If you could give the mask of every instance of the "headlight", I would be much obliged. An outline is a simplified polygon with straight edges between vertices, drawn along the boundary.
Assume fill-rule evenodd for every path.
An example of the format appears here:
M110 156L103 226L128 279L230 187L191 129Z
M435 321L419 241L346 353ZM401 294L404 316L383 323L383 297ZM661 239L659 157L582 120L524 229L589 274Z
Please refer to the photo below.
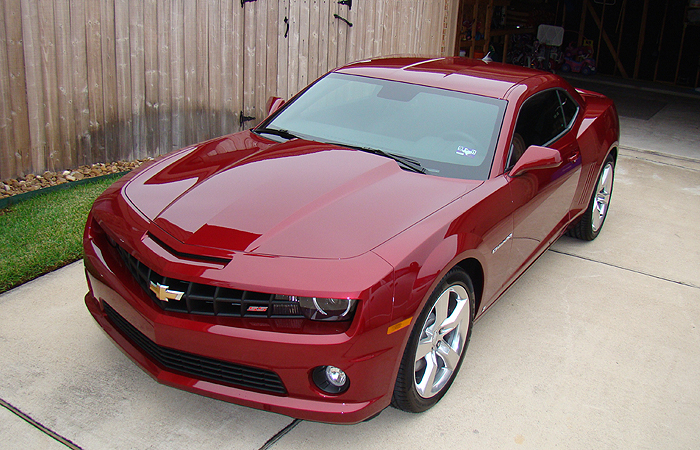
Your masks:
M296 297L303 313L306 317L312 320L331 321L338 321L349 320L352 318L357 302L353 299L340 299L312 297Z

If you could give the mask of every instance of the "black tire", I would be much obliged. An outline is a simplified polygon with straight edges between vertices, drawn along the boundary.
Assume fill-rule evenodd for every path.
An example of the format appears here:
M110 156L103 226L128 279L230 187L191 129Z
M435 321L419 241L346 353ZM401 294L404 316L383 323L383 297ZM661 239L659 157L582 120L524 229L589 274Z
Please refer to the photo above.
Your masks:
M612 194L614 177L615 160L612 155L609 155L603 165L587 208L583 215L573 224L569 228L566 234L570 236L581 240L590 241L596 238L600 232L606 219Z
M432 293L425 306L415 323L402 358L392 398L392 406L404 411L417 413L427 410L438 402L449 389L461 366L470 339L475 311L475 298L473 286L470 278L461 268L455 267L446 274ZM440 323L450 325L448 318L459 323L452 328L436 329L438 309L447 304L445 319ZM417 361L417 352L422 341L421 351L430 348L426 355ZM434 363L435 373L432 378L427 363L428 359ZM430 386L417 386L420 384L429 384ZM440 299L440 306L435 307Z

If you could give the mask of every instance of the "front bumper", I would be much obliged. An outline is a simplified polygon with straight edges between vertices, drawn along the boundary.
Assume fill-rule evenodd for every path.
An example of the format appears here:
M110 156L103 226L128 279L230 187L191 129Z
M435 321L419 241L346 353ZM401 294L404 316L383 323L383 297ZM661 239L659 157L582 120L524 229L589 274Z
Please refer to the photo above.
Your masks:
M164 311L138 285L111 245L96 233L91 233L89 220L84 243L86 267L89 291L85 297L87 307L100 326L127 355L158 382L192 392L246 406L308 420L339 423L355 423L373 416L389 405L405 338L402 332L386 334L391 317L386 306L372 308L369 301L362 302L351 325L338 333L336 323L325 332L322 326L309 332L302 327L286 330L273 320L212 317ZM326 394L316 387L311 377L314 367L332 365L344 369L350 381L350 389L339 395ZM194 366L201 363L220 365L212 371L198 372L190 367L180 370L154 353L154 348L176 353L186 359L195 358ZM271 388L264 383L256 385L255 377L265 378L271 373L278 378L283 389ZM237 379L239 367L248 381ZM218 370L223 376L211 375ZM232 367L234 374L225 373Z

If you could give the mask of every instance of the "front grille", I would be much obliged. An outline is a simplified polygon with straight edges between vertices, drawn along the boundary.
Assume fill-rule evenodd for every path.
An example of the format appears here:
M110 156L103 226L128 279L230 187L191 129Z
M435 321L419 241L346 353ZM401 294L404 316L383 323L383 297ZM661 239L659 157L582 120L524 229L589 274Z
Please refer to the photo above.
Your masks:
M184 313L235 317L298 318L304 317L297 301L292 301L286 296L249 291L245 291L185 281L163 276L152 270L119 246L119 254L131 273L144 290L163 310ZM162 298L171 297L166 300L159 299L155 292L159 292Z
M231 363L180 351L157 345L133 326L106 303L102 303L108 318L118 329L138 347L161 365L167 368L200 378L228 384L247 389L253 389L281 395L286 394L286 390L281 380L277 374L271 371Z

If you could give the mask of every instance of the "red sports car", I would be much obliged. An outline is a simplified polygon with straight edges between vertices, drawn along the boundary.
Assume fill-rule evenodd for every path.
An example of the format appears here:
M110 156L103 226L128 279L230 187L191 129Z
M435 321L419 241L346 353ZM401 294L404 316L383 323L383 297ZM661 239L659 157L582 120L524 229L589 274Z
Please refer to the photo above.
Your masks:
M613 102L598 94L574 89L556 75L513 66L458 58L396 58L356 62L328 73L287 102L271 98L269 117L254 129L218 138L170 153L122 178L97 199L88 218L84 238L85 264L89 288L85 301L94 318L125 353L159 382L226 401L315 421L353 423L375 416L390 404L415 413L431 407L447 392L464 359L474 321L563 233L589 241L600 233L610 202L619 135L618 117Z

